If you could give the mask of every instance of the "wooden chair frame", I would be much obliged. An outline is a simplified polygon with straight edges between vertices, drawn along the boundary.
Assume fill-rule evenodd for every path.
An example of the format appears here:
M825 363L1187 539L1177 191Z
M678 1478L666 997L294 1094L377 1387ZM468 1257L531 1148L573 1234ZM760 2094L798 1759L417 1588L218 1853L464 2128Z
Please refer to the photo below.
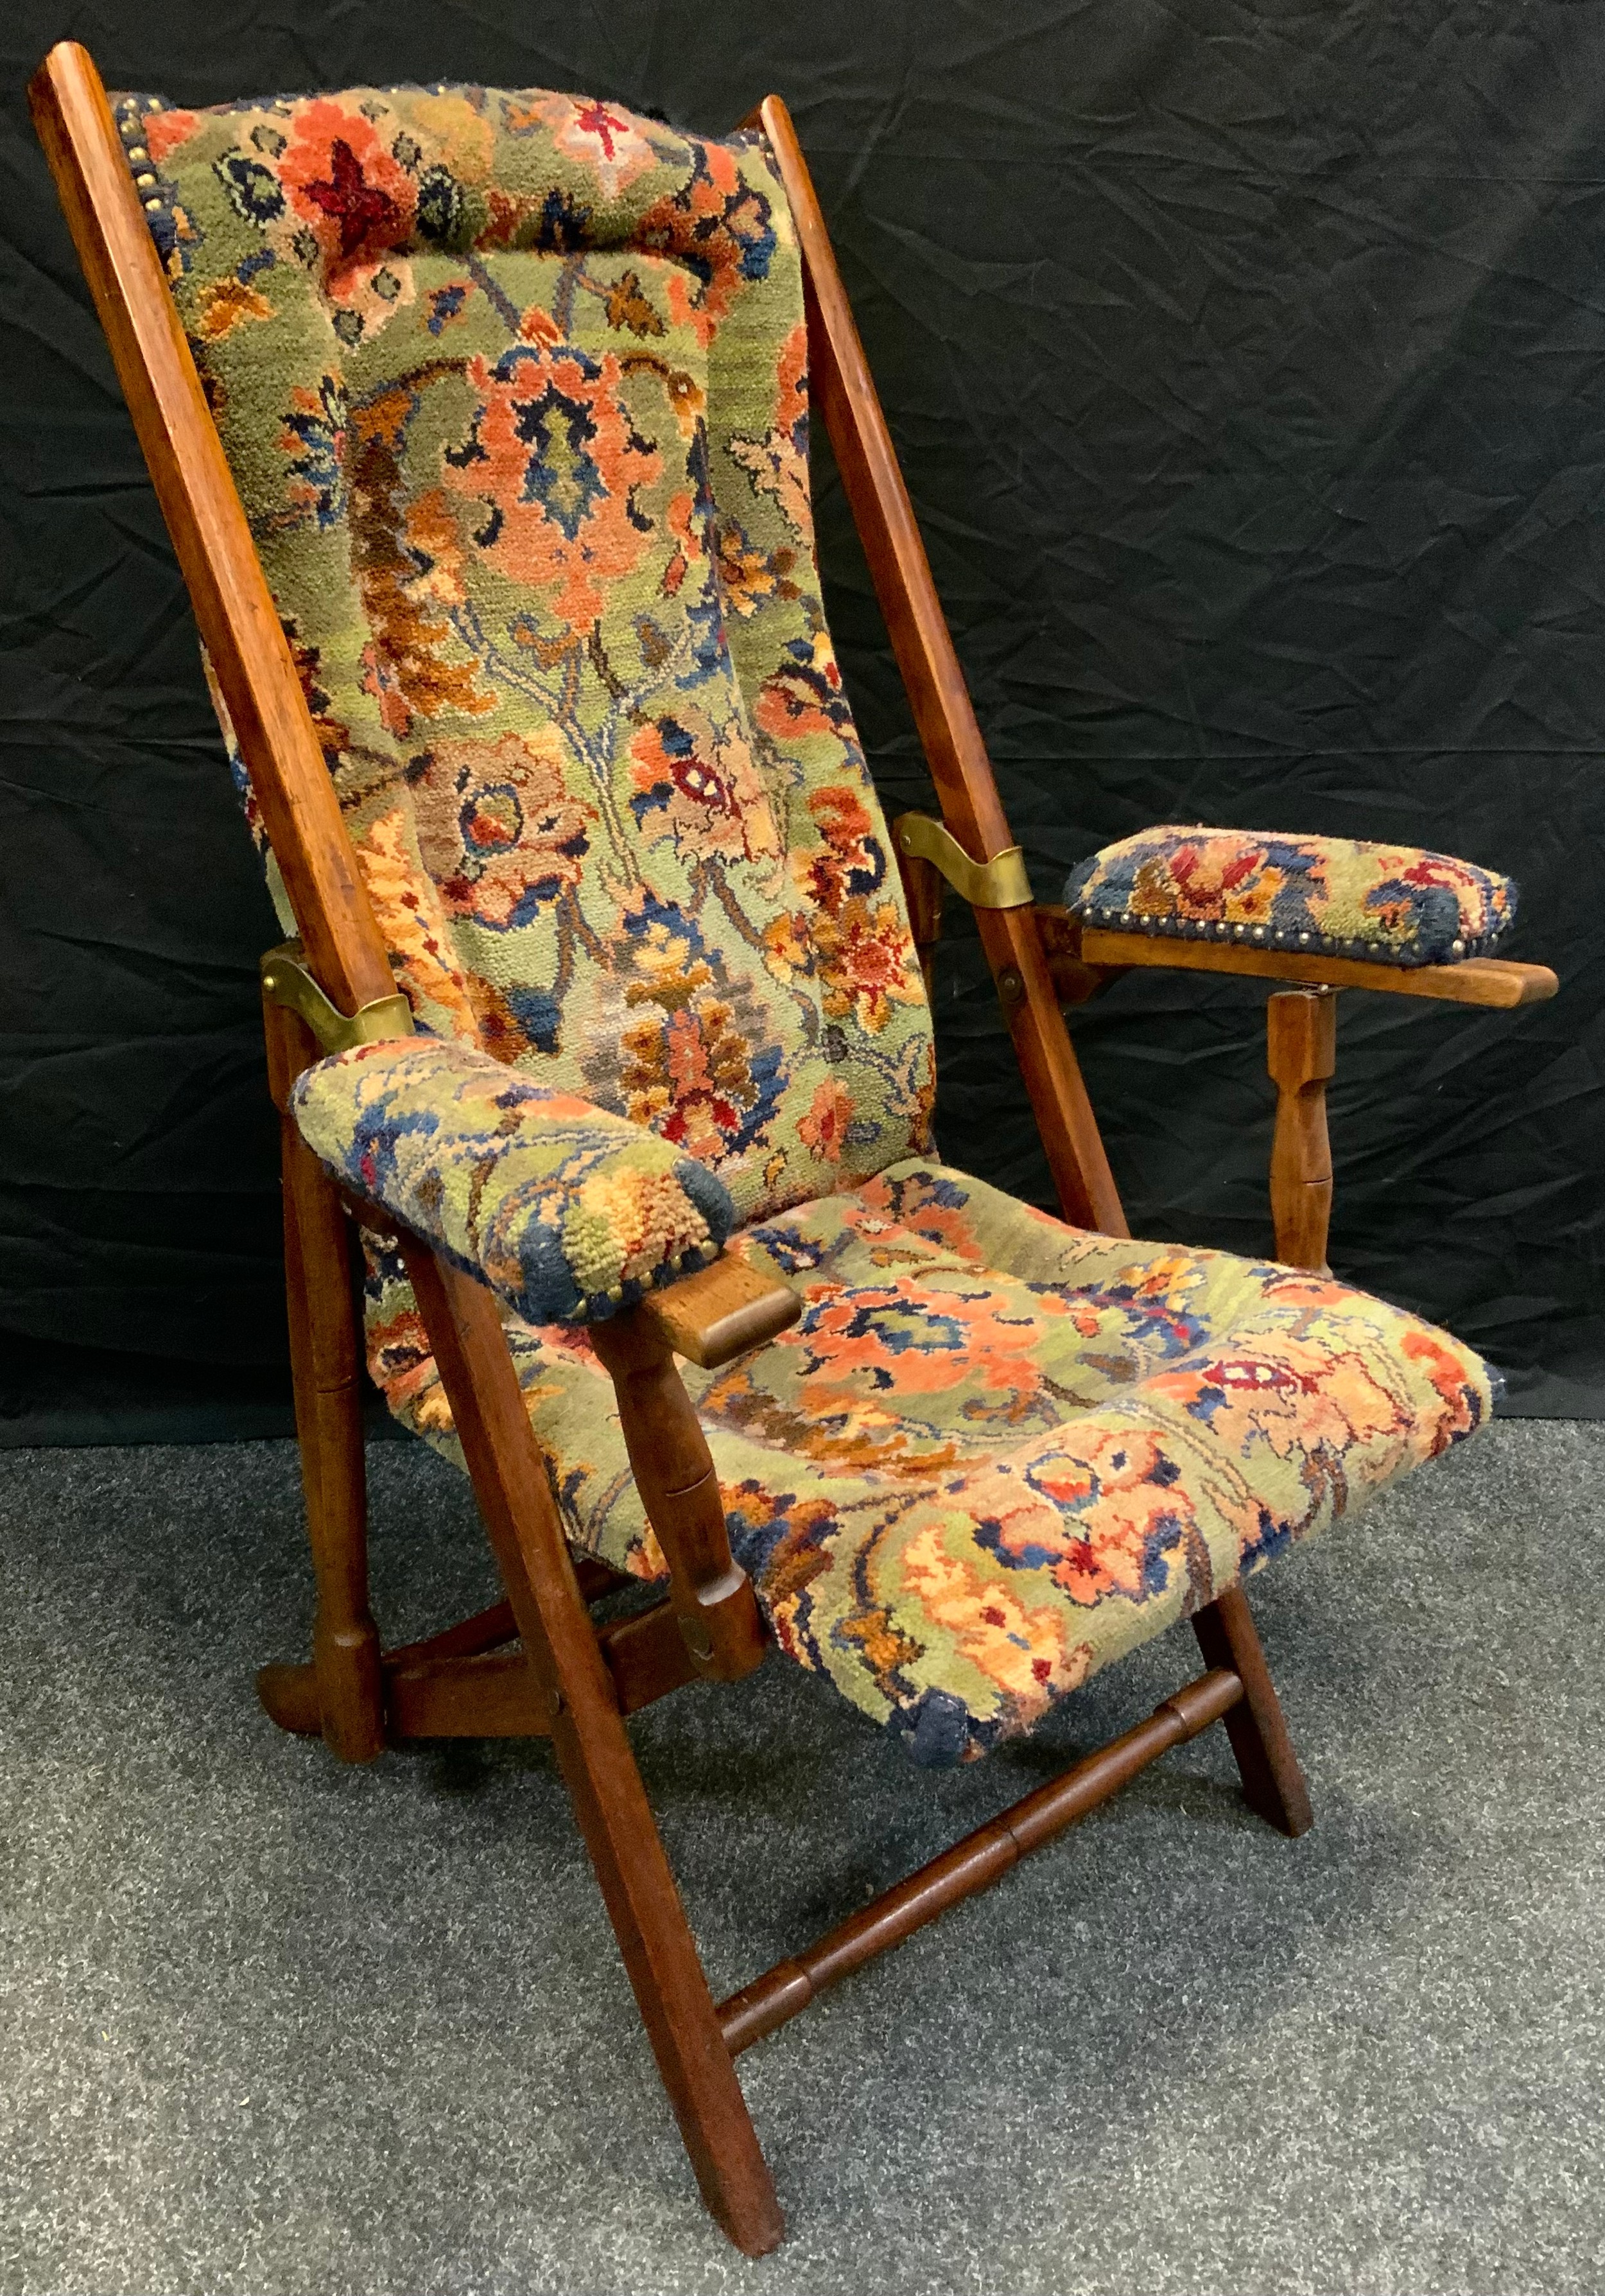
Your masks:
M1193 1620L1206 1669L1140 1725L1039 1790L721 2005L714 2003L628 1742L626 1715L694 1678L739 1679L761 1660L767 1638L749 1582L732 1557L712 1461L674 1356L717 1364L782 1327L796 1304L725 1259L595 1329L648 1513L670 1564L670 1593L651 1608L599 1627L588 1604L621 1580L569 1551L492 1295L371 1207L345 1201L285 1113L289 1087L322 1046L274 988L265 1001L271 1089L281 1113L289 1308L296 1405L317 1600L312 1660L262 1671L263 1702L285 1728L318 1732L348 1761L413 1736L513 1733L550 1735L706 2205L736 2246L757 2256L782 2239L784 2223L734 2070L734 2057L842 1977L1054 1838L1165 1751L1223 1719L1250 1806L1290 1836L1310 1824L1307 1798L1243 1594L1232 1590ZM830 434L940 801L943 828L907 816L895 827L922 959L929 964L945 879L970 898L1066 1217L1117 1236L1128 1232L1060 1010L1136 962L1258 972L1301 984L1271 1000L1271 1058L1281 1096L1272 1170L1279 1246L1298 1265L1322 1264L1330 1178L1322 1097L1331 1068L1332 988L1346 984L1509 1005L1553 990L1543 969L1471 963L1427 974L1246 949L1080 931L1066 913L1032 903L801 152L784 104L771 96L753 116L774 152L802 242L815 400ZM306 970L339 1014L383 1006L397 990L292 662L96 70L82 47L64 42L47 57L30 90L36 118L297 921ZM505 1601L427 1641L384 1652L369 1609L359 1332L351 1276L352 1213L396 1236L404 1252L505 1589Z

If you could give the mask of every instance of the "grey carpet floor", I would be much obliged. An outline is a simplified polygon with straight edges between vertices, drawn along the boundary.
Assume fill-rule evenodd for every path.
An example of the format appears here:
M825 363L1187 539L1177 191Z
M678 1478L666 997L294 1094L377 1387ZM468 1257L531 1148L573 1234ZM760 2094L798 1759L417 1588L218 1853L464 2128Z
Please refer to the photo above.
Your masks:
M291 1447L11 1453L0 1464L0 2288L37 2296L488 2292L1097 2292L1097 2296L1553 2296L1605 2289L1605 1426L1506 1422L1259 1582L1256 1606L1315 1797L1317 1829L1294 1846L1246 1816L1219 1731L1168 1759L1056 1848L834 1994L743 2060L743 2079L792 2226L789 2245L756 2267L726 2248L701 2214L545 1747L434 1744L353 1771L273 1730L253 1705L253 1665L301 1652L309 1609ZM1141 1653L1074 1699L1041 1736L962 1775L922 1775L815 1682L776 1661L737 1692L688 1691L632 1726L716 1988L731 1988L1089 1744L1138 1718L1193 1664L1184 1633ZM465 1489L421 1449L387 1443L372 1452L381 1615L395 1640L493 1597Z

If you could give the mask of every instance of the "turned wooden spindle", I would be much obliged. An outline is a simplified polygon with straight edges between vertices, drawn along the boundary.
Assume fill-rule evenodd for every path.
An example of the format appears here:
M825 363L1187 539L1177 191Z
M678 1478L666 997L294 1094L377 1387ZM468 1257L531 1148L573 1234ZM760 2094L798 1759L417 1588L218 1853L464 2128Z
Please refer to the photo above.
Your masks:
M615 1382L626 1450L645 1508L670 1567L671 1597L687 1651L698 1672L717 1679L737 1680L761 1662L768 1641L749 1579L731 1554L719 1486L707 1440L676 1366L672 1349L647 1312L638 1306L591 1327L590 1344Z
M1278 1260L1290 1266L1329 1275L1326 1254L1332 1193L1332 1176L1325 1103L1326 1086L1335 1070L1336 992L1326 986L1274 993L1267 1003L1267 1066L1279 1095L1271 1162L1270 1188Z

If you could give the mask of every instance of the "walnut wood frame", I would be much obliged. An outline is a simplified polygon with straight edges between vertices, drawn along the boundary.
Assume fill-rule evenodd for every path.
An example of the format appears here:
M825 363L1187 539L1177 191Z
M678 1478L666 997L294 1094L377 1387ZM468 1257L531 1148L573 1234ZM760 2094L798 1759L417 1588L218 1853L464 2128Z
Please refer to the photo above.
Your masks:
M782 2217L733 2066L735 2054L798 2012L815 1994L1051 1841L1167 1749L1224 1719L1250 1807L1290 1836L1310 1824L1308 1800L1242 1593L1226 1593L1193 1621L1207 1669L1142 1724L1037 1792L721 2005L713 2002L629 1746L625 1716L695 1678L737 1679L761 1660L766 1634L749 1582L732 1556L711 1461L673 1356L715 1363L770 1335L793 1310L724 1262L596 1330L593 1343L614 1380L630 1457L671 1571L668 1595L648 1609L599 1625L589 1604L623 1582L602 1566L570 1554L492 1295L404 1233L401 1242L506 1592L504 1601L426 1641L384 1652L368 1604L359 1360L348 1222L387 1225L373 1207L348 1203L284 1114L290 1085L319 1050L300 1017L271 1000L265 1004L271 1088L281 1112L291 1361L318 1607L310 1662L264 1669L258 1686L273 1718L357 1762L410 1735L524 1734L551 1736L662 2076L708 2208L739 2249L759 2255L782 2237ZM46 58L29 91L37 121L318 985L346 1014L396 991L283 635L93 62L82 47L64 42ZM802 155L784 105L772 96L755 115L773 151L802 240L815 395L829 430L950 832L974 860L991 860L1011 843L994 779ZM1078 943L1062 911L983 909L977 917L1067 1217L1119 1235L1126 1224L1060 1012L1133 962L1205 962L1171 945L1166 958ZM1329 1029L1293 1015L1273 1029L1275 1072L1292 1111L1277 1133L1280 1161L1302 1207L1296 1242L1309 1265L1324 1251L1316 1118ZM937 934L939 888L913 870L909 885L922 961Z

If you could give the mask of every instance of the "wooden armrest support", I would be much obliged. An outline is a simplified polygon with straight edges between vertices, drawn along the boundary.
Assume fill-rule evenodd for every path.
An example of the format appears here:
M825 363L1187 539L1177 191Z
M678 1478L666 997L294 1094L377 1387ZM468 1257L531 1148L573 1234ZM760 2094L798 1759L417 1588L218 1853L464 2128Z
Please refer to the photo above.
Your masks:
M669 1568L672 1603L689 1657L698 1673L725 1680L738 1679L762 1660L767 1637L749 1578L732 1555L717 1474L707 1440L676 1363L676 1342L667 1337L651 1310L666 1293L652 1298L590 1327L590 1345L613 1381L624 1437L638 1490Z
M1351 988L1497 1008L1511 1008L1549 999L1558 991L1558 978L1551 968L1492 958L1470 958L1451 965L1408 968L1254 946L1082 927L1078 954L1084 967L1098 968L1151 967L1215 972L1345 988Z
M790 1286L755 1269L740 1258L727 1254L711 1265L645 1297L635 1312L676 1353L703 1369L717 1369L749 1349L769 1341L799 1319L803 1302Z
M1056 996L1060 1005L1079 1005L1100 993L1125 969L1123 963L1094 965L1083 959L1081 919L1061 905L1037 903L1033 913Z

